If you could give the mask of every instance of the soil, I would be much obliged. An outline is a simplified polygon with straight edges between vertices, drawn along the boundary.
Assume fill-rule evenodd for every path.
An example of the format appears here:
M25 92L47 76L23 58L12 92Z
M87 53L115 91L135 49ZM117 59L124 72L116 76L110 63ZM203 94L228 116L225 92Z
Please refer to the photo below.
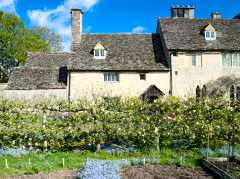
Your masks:
M204 172L202 169L194 169L178 167L170 166L156 166L151 165L147 166L136 166L130 167L125 170L122 175L124 179L213 179L213 177Z
M214 165L228 173L230 175L237 178L240 178L240 164L239 164L236 162L220 161L215 161L213 162L212 160L212 162Z
M40 173L35 175L26 175L22 176L8 177L1 177L0 175L0 179L72 179L76 178L77 172L78 171L74 171L66 170L67 171L62 171L54 172L47 174Z

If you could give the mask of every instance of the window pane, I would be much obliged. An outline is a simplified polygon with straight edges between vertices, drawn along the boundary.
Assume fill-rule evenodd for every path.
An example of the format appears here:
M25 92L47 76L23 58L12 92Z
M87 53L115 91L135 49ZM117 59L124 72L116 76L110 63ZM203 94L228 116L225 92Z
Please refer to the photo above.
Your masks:
M105 56L105 50L101 50L101 56Z
M110 75L110 81L115 81L115 77L113 72L111 72Z
M99 50L95 50L95 56L99 56Z
M236 53L233 53L232 56L233 62L233 66L236 67L237 65L237 60Z
M196 66L196 55L193 55L192 58L192 66Z
M108 81L108 73L106 71L104 74L104 81Z
M223 66L227 66L227 63L226 54L222 54L222 64Z
M140 80L145 80L146 78L146 74L145 73L141 73L140 76Z
M211 37L210 36L210 32L208 30L205 35L206 35L207 38Z
M211 38L215 38L215 32L211 32Z
M240 66L240 53L237 53L237 58L238 66Z

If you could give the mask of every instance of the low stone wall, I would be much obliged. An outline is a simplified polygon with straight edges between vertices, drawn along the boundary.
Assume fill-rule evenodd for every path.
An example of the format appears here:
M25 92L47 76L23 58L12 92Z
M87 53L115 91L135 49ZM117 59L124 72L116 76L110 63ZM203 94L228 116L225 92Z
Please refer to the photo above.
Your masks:
M62 99L67 100L68 98L68 93L67 89L50 89L46 90L4 90L3 92L3 96L6 98L12 99L27 100L32 100L37 101L35 100L52 99Z

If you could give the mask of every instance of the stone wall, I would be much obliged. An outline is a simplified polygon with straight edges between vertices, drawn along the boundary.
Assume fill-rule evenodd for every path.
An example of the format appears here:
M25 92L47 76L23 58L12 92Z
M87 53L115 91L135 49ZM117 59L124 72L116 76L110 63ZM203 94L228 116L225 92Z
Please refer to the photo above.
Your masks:
M119 72L119 82L104 82L104 72L71 72L71 82L70 87L71 99L74 99L84 97L88 97L93 98L91 97L108 96L121 96L125 97L130 96L139 96L151 85L156 85L161 91L167 95L169 94L170 76L169 72L152 72L146 73L146 80L140 80L139 73L137 72Z
M195 95L195 90L197 85L203 85L211 80L215 80L220 77L225 76L235 75L236 76L240 76L240 67L222 67L222 54L219 52L210 52L208 53L198 53L196 57L196 66L192 66L192 54L184 53L180 53L176 56L171 56L172 64L172 84L173 88L172 91L174 96L179 96L186 97L190 96Z
M0 96L3 96L4 94L4 90L7 86L7 83L0 83Z
M48 90L5 90L3 93L4 97L12 99L27 100L32 100L37 101L35 100L52 99L63 99L67 100L68 98L68 93L67 89L50 89Z

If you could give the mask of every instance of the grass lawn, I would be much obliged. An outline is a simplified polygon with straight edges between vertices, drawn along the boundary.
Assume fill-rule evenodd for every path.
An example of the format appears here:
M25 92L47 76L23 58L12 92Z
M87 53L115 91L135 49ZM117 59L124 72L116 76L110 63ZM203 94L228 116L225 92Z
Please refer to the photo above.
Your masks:
M167 149L160 152L153 151L151 152L141 152L127 153L112 155L102 151L98 153L87 152L79 153L67 152L45 153L30 153L29 155L17 157L7 156L0 156L0 176L11 176L26 175L30 175L42 172L43 173L48 173L54 171L74 169L77 170L81 168L84 164L87 159L101 159L106 160L123 159L140 158L144 158L153 159L157 163L164 165L182 165L188 167L195 167L199 166L199 161L200 155L198 151L188 151L183 153L179 151ZM8 168L6 168L6 160L7 158ZM63 157L64 159L64 167L63 164Z

